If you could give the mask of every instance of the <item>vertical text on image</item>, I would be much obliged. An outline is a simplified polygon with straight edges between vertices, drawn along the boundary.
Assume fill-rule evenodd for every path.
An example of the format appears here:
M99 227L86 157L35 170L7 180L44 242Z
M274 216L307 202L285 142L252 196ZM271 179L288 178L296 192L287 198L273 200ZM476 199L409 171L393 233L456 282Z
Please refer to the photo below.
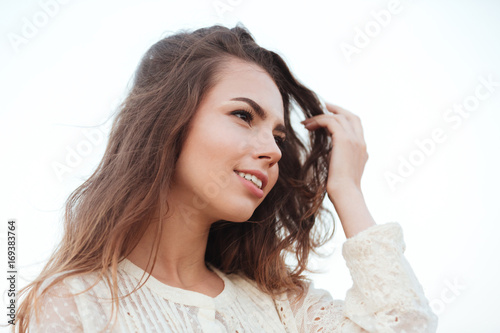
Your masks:
M8 283L7 294L8 298L7 315L9 324L14 325L16 308L17 283L16 252L17 243L16 234L16 219L9 219L7 225L7 279Z

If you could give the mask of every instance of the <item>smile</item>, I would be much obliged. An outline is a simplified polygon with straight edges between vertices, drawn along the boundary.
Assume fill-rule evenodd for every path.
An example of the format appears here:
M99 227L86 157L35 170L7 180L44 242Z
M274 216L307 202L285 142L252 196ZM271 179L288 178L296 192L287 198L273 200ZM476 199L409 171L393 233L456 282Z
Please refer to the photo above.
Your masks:
M254 175L252 175L248 173L246 173L235 171L239 176L247 180L252 182L256 186L260 189L262 189L262 181Z
M265 188L267 181L267 176L262 176L262 180L258 178L255 181L256 176L242 171L235 170L234 172L236 176L240 181L244 187L246 187L248 191L260 199L264 197L264 193L263 188Z

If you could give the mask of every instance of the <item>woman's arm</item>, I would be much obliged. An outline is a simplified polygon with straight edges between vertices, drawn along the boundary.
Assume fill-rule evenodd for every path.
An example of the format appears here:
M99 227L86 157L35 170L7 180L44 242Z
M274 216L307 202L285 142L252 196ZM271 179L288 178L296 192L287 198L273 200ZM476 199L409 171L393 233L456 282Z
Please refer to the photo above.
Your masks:
M323 106L326 113L306 119L302 122L307 130L314 130L323 127L329 131L332 137L332 150L330 154L330 158L327 185L327 191L329 198L333 203L341 221L346 237L349 238L364 230L376 224L368 210L361 189L361 179L368 156L360 118L354 114L340 107L327 103Z
M361 189L361 179L368 156L364 139L360 118L347 110L331 104L325 104L327 113L309 118L302 122L308 130L315 130L322 127L327 129L332 137L332 149L330 156L327 184L327 192L340 218L347 239L343 247L343 254L353 280L353 287L349 290L343 303L337 301L311 298L309 302L295 308L294 314L299 314L298 309L306 308L305 314L296 316L297 326L306 331L345 332L435 332L438 318L433 314L425 297L421 286L403 254L405 247L401 227L396 223L377 226L367 207Z
M338 214L346 236L346 238L350 238L376 224L367 207L362 193L360 189L354 186L350 186L346 185L346 186L329 194L330 199L334 205Z
M374 226L360 232L346 241L343 246L342 252L352 277L353 285L347 292L345 300L334 300L328 291L309 285L305 296L297 301L289 302L294 298L290 296L283 304L279 303L277 309L284 312L290 309L290 313L281 316L288 327L292 327L291 332L360 333L366 332L375 333L385 332L389 333L435 333L437 328L437 317L432 311L421 287L412 269L404 256L405 247L402 229L398 223L388 223ZM287 322L288 318L293 318L293 322Z

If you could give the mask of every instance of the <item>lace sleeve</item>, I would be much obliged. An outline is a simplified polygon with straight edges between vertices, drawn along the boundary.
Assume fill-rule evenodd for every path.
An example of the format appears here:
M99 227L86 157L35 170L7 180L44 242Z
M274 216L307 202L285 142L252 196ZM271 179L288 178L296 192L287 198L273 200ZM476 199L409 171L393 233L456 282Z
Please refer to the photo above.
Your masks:
M421 287L410 266L403 255L405 248L401 227L396 222L382 225L376 225L347 240L343 247L343 255L345 259L353 280L353 287L347 292L345 301L333 300L331 296L326 290L316 289L310 283L305 297L290 306L291 313L287 315L294 318L297 332L407 332L435 332L437 328L437 317L431 310Z
M50 288L41 300L38 321L36 321L34 316L30 323L29 332L38 333L51 333L55 332L68 333L79 333L83 332L83 328L77 306L75 300L68 287L62 282Z

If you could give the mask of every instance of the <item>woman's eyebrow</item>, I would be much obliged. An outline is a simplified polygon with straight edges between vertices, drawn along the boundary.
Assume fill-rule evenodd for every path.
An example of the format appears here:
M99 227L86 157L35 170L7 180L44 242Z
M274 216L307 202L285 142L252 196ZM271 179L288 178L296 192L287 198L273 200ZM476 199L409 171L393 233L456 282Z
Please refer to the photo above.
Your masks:
M267 118L267 113L258 103L251 99L246 97L237 97L230 99L233 101L240 101L245 102L250 105L261 119L264 120ZM284 124L280 124L275 127L275 130L283 133L286 134L286 128Z

